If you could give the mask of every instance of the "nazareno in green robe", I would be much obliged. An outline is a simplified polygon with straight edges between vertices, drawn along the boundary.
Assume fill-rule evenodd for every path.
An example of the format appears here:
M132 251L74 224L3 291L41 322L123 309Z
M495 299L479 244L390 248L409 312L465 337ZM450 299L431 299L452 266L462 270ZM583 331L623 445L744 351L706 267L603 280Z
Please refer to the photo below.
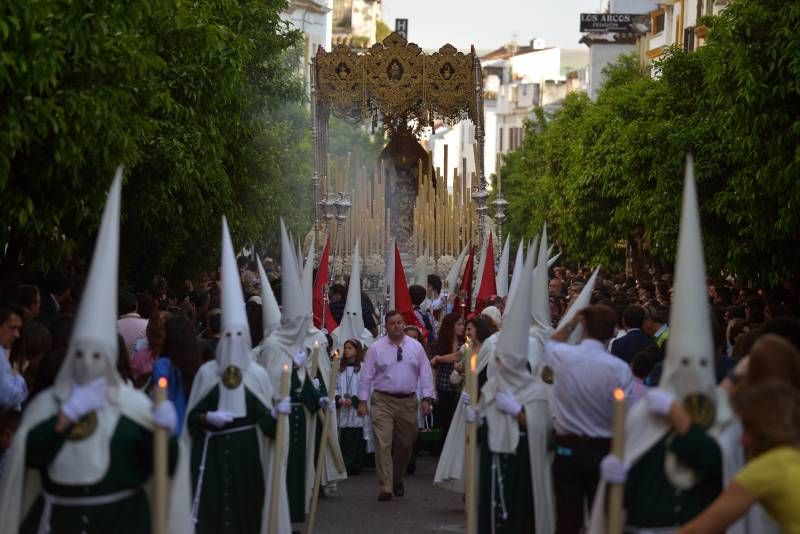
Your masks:
M634 527L651 528L679 526L691 520L711 504L722 491L722 454L718 443L698 425L692 424L684 437L670 433L661 439L630 468L625 487L625 506L627 510L627 524ZM676 488L668 479L665 472L665 458L668 451L674 453L678 459L695 471L699 481L692 487L687 489Z
M146 534L150 532L150 509L143 486L152 476L153 442L153 433L125 416L120 415L110 442L110 462L108 471L98 483L78 486L58 484L49 478L48 467L68 438L69 430L59 433L55 431L57 415L47 419L36 425L29 431L26 442L26 466L39 470L42 482L42 489L50 494L61 497L90 497L110 494L131 489L137 490L134 495L113 503L94 506L53 506L50 521L51 534L101 533L110 532L116 534ZM22 534L37 534L43 510L43 498L39 496L19 528ZM174 472L178 456L177 440L174 436L169 439L169 472Z
M319 399L328 395L323 381L320 378L320 390L315 389L310 378L306 374L306 380L301 384L296 368L292 369L290 393L292 409L289 419L289 429L290 439L287 466L287 475L286 486L289 499L290 515L292 523L301 523L305 521L305 507L310 495L306 495L306 409L313 414L319 410Z
M214 387L187 415L187 427L192 439L191 467L193 499L196 489L206 430L217 432L253 425L257 428L213 436L209 439L206 455L205 470L197 516L196 534L231 533L260 533L263 506L268 505L265 501L265 485L257 433L259 429L267 437L274 438L276 422L264 404L245 387L246 415L220 428L208 426L204 427L199 423L204 413L217 410L219 399L219 387Z
M516 452L512 454L494 453L490 451L487 436L488 427L484 421L478 432L479 449L478 532L489 532L514 534L535 532L534 512L532 506L533 494L527 432L521 428ZM491 529L493 518L495 529ZM494 483L494 496L491 490ZM496 474L493 469L499 470Z

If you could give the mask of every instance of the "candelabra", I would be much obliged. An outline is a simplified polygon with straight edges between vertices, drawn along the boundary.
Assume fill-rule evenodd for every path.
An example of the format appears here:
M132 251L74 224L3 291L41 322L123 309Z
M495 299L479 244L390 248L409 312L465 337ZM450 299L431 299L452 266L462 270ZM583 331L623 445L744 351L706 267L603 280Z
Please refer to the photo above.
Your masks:
M326 211L326 220L335 217L336 221L336 233L334 242L331 249L336 250L336 254L341 254L340 245L340 231L341 227L348 215L352 205L349 195L343 192L339 192L336 200L326 199L326 206L330 206L329 211ZM329 284L332 285L334 277L334 263L333 259L334 255L332 251L330 262L331 267L329 270ZM328 225L330 229L330 221Z
M502 229L503 224L507 217L506 218L505 210L508 205L508 201L503 198L502 193L498 192L495 199L492 203L495 210L495 221L497 229L497 233L498 245L496 249L498 256L502 249L503 238Z

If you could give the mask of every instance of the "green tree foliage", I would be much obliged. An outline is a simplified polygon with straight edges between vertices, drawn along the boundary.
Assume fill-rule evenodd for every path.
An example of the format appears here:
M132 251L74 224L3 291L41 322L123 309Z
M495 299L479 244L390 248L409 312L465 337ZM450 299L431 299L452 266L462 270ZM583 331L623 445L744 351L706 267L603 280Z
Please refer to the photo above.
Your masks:
M695 154L708 272L727 272L765 284L796 274L800 253L795 243L800 235L800 179L798 175L800 151L800 5L767 0L742 0L732 3L721 15L707 20L712 29L707 44L692 53L672 48L654 66L655 78L640 68L637 57L624 56L604 73L607 80L594 103L584 94L569 94L562 108L549 118L541 112L528 124L522 147L504 158L503 183L510 203L508 229L515 235L532 236L545 220L570 258L584 263L600 263L610 271L622 269L627 248L639 266L646 260L671 268L677 239L684 154L689 150Z
M177 277L216 263L222 214L228 215L237 244L275 242L279 209L294 228L309 225L310 141L307 112L300 104L305 95L295 73L299 34L278 17L286 2L200 0L189 3L173 0L66 2L38 0L0 3L0 205L0 242L8 244L2 267L9 270L21 262L32 268L46 268L88 254L113 169L120 163L126 165L126 181L123 191L123 269L133 277L172 272Z

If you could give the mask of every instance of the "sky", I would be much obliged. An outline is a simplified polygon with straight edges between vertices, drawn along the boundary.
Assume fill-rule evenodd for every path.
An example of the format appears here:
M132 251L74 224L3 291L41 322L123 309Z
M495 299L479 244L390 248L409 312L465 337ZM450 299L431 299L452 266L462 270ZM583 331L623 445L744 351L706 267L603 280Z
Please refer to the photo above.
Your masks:
M598 12L601 6L601 0L383 0L383 13L385 22L393 31L395 18L409 18L409 40L426 49L437 49L448 42L461 50L468 50L473 43L480 52L496 49L515 38L518 45L526 44L535 37L544 37L547 46L559 46L563 48L584 47L578 41L581 36L579 30L579 14Z

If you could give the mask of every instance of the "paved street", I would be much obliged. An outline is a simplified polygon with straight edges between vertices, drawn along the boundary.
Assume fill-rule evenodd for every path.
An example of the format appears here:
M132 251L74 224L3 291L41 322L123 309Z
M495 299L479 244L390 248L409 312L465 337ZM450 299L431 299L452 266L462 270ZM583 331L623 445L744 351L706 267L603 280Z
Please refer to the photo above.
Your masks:
M421 454L417 462L416 475L405 477L405 496L386 502L377 502L378 485L374 470L366 470L340 484L337 495L320 500L316 533L323 534L341 534L378 533L382 534L464 532L464 517L462 496L433 486L432 482L438 458Z

